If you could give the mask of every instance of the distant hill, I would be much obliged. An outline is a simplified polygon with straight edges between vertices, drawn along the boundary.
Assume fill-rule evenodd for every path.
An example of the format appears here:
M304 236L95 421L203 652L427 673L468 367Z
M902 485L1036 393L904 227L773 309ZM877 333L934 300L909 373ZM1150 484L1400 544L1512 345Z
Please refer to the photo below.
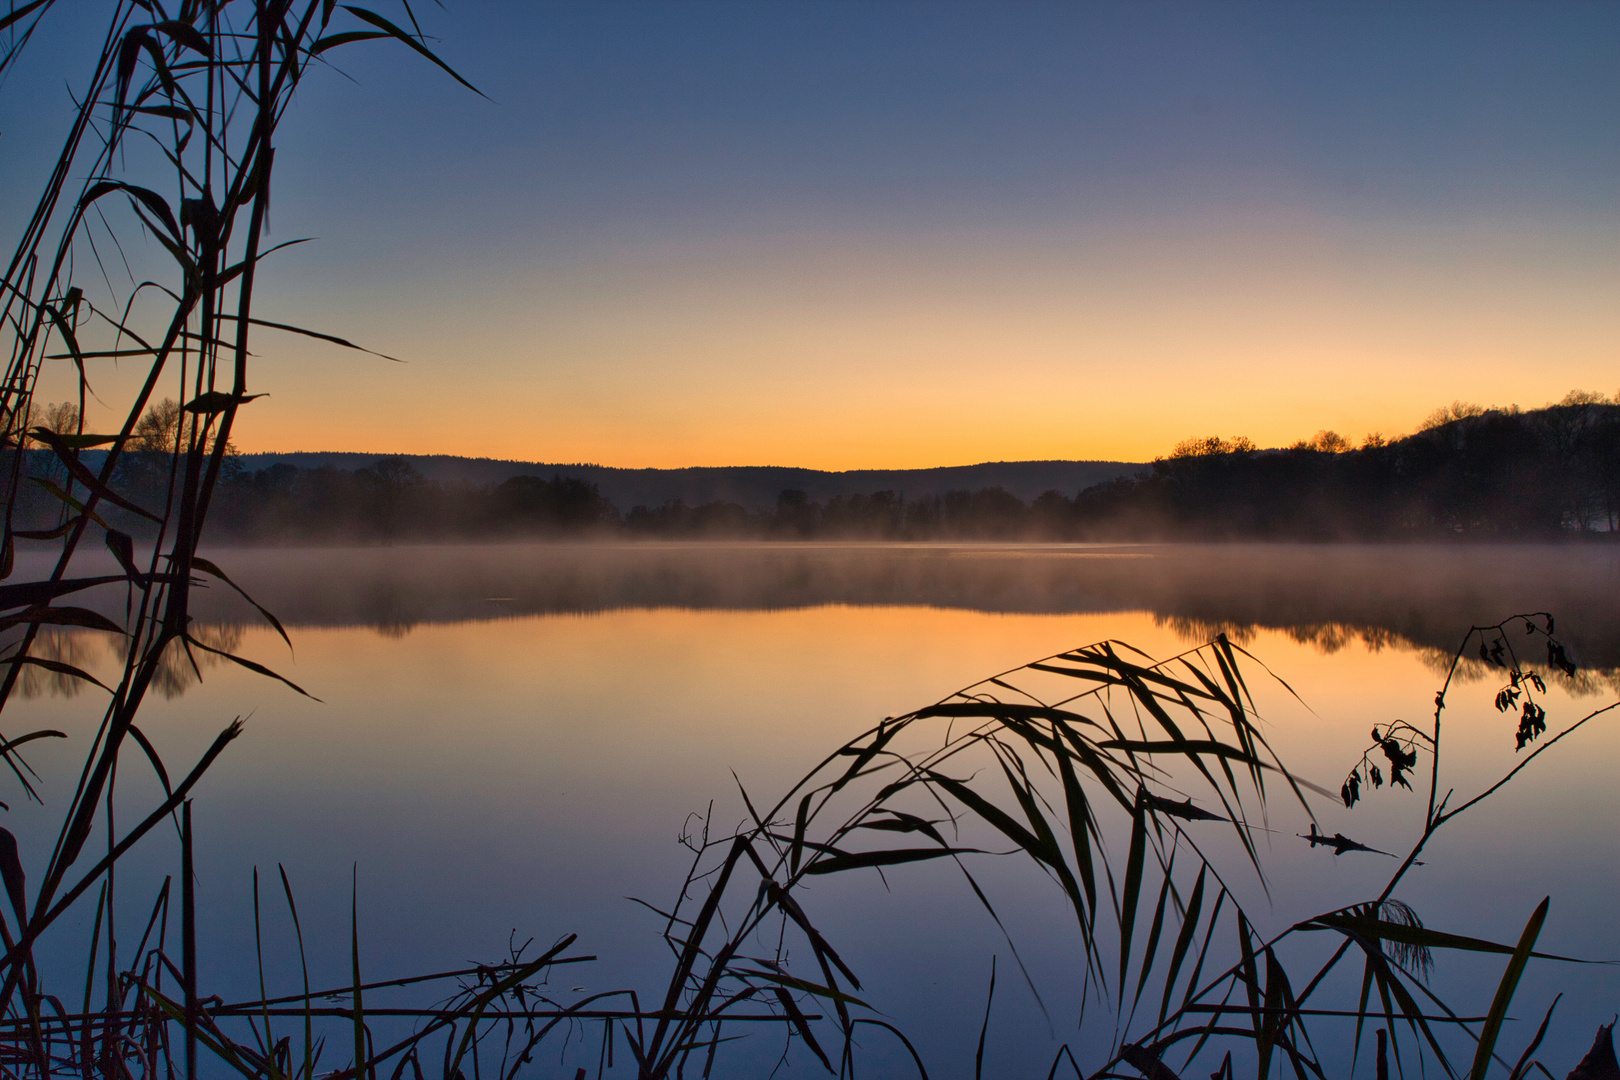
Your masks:
M997 462L927 469L826 471L772 466L703 467L672 469L625 469L586 464L554 464L436 455L400 455L432 482L489 485L520 475L573 477L598 485L601 495L625 512L638 505L656 507L678 498L693 506L720 501L737 503L754 512L773 508L781 490L802 489L812 501L887 490L913 500L954 490L977 490L998 486L1027 502L1052 489L1072 498L1077 491L1149 468L1146 464L1108 461L1053 461ZM388 455L330 452L244 453L240 463L252 472L283 463L303 469L333 468L347 471L365 467Z

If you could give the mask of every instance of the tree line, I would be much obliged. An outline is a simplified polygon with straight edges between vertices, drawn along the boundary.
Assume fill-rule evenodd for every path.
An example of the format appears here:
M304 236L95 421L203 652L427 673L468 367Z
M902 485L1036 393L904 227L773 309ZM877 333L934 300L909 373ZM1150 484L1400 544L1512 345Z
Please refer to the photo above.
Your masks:
M1529 540L1581 534L1620 534L1620 404L1599 394L1576 392L1543 409L1487 408L1459 403L1435 411L1416 434L1390 441L1372 434L1358 448L1330 430L1285 449L1259 450L1247 439L1206 438L1186 441L1143 473L1086 489L1073 500L1072 539L1171 538L1231 538L1423 540L1458 536Z
M494 485L432 482L403 457L382 458L359 469L241 468L231 454L209 518L215 540L288 542L591 537L820 540L1021 540L1086 541L1260 539L1424 540L1460 536L1529 540L1586 533L1620 536L1620 404L1597 394L1573 393L1557 404L1539 410L1489 409L1458 403L1439 410L1414 435L1392 440L1370 435L1358 448L1330 430L1286 448L1262 449L1246 438L1189 438L1144 471L1067 495L1051 490L1028 502L997 486L912 497L890 490L813 500L800 490L783 490L772 508L752 509L729 501L690 506L679 500L621 511L591 483L576 477L519 475ZM171 450L185 435L184 417L166 400L144 416L114 478L114 488L135 504L160 510L169 494ZM13 529L41 531L72 510L69 469L48 451L34 451L28 464L37 481ZM40 423L64 434L78 426L77 410L65 404L43 409ZM141 519L113 508L109 525L139 535Z
M1412 541L1465 538L1539 540L1581 535L1620 538L1620 403L1601 394L1577 392L1543 409L1485 408L1458 402L1435 411L1415 434L1392 440L1373 434L1358 447L1331 430L1285 448L1261 449L1246 437L1188 439L1144 471L1083 489L1072 497L1050 490L1028 504L998 487L909 500L891 491L811 502L798 492L783 492L774 513L749 515L739 507L667 505L654 511L638 507L624 519L627 528L655 534L697 536L716 531L830 539L1018 539L1077 541L1204 540L1234 539Z

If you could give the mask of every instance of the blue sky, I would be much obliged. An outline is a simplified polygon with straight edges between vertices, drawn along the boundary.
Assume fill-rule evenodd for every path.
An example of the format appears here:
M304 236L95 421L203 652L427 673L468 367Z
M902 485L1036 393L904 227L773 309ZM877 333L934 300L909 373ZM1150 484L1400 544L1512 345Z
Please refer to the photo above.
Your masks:
M1247 434L1267 445L1326 429L1399 434L1451 399L1537 406L1577 386L1613 394L1620 385L1620 6L1612 4L677 2L453 3L418 11L442 55L489 96L483 101L396 45L358 44L309 79L282 135L273 226L278 239L315 235L270 272L261 310L357 339L408 362L390 366L290 340L269 342L257 377L272 396L240 435L246 448L448 452L626 465L765 464L892 467L1034 457L1143 459L1192 434ZM25 191L42 168L75 76L65 20L0 92L0 183Z

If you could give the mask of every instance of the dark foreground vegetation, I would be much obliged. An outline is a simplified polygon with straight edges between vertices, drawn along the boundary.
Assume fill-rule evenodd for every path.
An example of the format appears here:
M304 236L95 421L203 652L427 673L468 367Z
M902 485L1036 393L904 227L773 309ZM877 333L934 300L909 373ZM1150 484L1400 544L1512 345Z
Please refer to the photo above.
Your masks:
M1354 450L1331 431L1286 449L1260 450L1244 439L1191 439L1145 471L1068 494L1053 490L1027 502L999 487L912 497L890 490L813 500L802 490L783 490L771 507L753 508L729 501L619 508L582 477L517 475L495 484L429 482L404 458L382 458L360 469L302 468L284 463L250 472L226 454L210 514L214 537L252 542L608 536L681 539L730 538L852 540L1015 540L1093 541L1234 539L1419 541L1460 537L1529 540L1620 534L1620 406L1597 394L1572 393L1560 404L1529 411L1454 406L1441 410L1415 435L1390 441L1373 438ZM116 489L145 506L163 501L170 481L166 449L175 443L179 407L170 399L144 416L112 477ZM63 509L49 488L37 487L19 510L35 531L55 524ZM28 467L42 478L59 484L66 472L52 454L35 452ZM62 431L75 430L76 411L64 403L49 416ZM115 508L107 512L138 535L142 521Z
M550 973L589 961L569 935L458 970L367 977L359 927L303 926L285 873L253 880L256 994L228 1002L201 984L192 793L245 727L231 719L199 754L144 710L174 657L204 654L280 679L195 623L192 595L206 583L232 588L230 569L198 553L219 524L253 528L250 514L303 505L298 478L232 476L228 446L238 411L250 405L251 329L289 329L255 315L254 292L273 177L275 136L297 85L342 49L381 39L438 63L407 4L383 13L324 0L190 0L171 6L113 3L99 59L60 157L4 276L0 304L10 356L0 394L6 528L0 551L0 712L12 733L0 743L12 801L41 800L35 827L0 830L0 1080L169 1080L238 1075L256 1080L510 1080L530 1076L670 1078L769 1074L772 1063L850 1077L888 1046L890 1075L932 1056L862 997L861 964L818 929L816 880L951 865L995 920L995 858L1028 859L1051 879L1079 935L1070 970L1093 1011L1047 1075L1173 1077L1191 1065L1217 1075L1348 1076L1369 1059L1379 1073L1524 1077L1539 1060L1568 1065L1582 1048L1548 1038L1558 1000L1520 1004L1545 1018L1537 1032L1503 1027L1527 963L1567 961L1536 951L1551 900L1530 911L1517 941L1494 942L1439 930L1394 894L1435 835L1613 704L1580 718L1548 715L1546 685L1578 673L1551 616L1539 611L1466 631L1451 670L1473 654L1496 677L1482 730L1520 747L1519 764L1492 787L1454 795L1444 782L1441 718L1466 698L1449 674L1425 722L1378 721L1366 746L1347 748L1342 790L1317 794L1270 751L1250 693L1255 664L1227 637L1161 663L1112 641L1062 652L880 724L828 756L775 803L751 799L740 829L690 832L691 873L660 910L670 966L660 986L589 993ZM1269 806L1310 824L1300 839L1324 858L1395 858L1383 890L1264 935L1230 883L1266 874L1258 832ZM42 363L72 363L88 396L90 363L113 358L145 367L118 431L95 433L32 398ZM493 522L581 529L601 524L591 493L543 479L465 496ZM1319 832L1316 811L1334 798L1348 807L1396 785L1425 791L1416 843L1392 857L1379 837ZM390 536L425 518L421 484L388 463L316 489ZM33 729L17 686L28 667L81 682L105 696L68 731ZM103 631L121 641L122 670L107 684L36 647L60 627ZM1448 1004L1425 979L1453 952L1483 955L1500 974ZM32 0L0 14L0 76L55 4ZM72 790L43 790L26 758L58 740L78 751ZM272 916L292 924L298 955L265 961L260 928ZM311 985L306 945L345 958L342 985ZM119 290L92 240L118 239L129 281ZM18 574L17 544L52 544L49 570ZM1615 1063L1605 1028L1583 1075L1612 1077ZM111 615L81 604L86 593L112 586L125 600ZM809 501L786 498L777 517L814 530ZM163 835L176 838L173 871L156 884ZM265 969L300 972L291 985L269 986ZM1247 452L1223 445L1203 457L1235 462ZM183 406L163 406L159 384L181 389ZM1348 1062L1316 1048L1350 1045ZM983 1037L971 1071L985 1076ZM152 542L137 548L127 521Z

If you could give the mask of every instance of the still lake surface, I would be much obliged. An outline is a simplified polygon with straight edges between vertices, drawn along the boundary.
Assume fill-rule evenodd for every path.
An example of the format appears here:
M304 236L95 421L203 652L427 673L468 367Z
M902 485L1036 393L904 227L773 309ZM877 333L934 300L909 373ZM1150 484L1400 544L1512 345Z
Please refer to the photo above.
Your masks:
M349 884L355 875L367 977L383 978L503 958L511 935L544 945L569 932L597 962L560 971L557 989L658 988L666 963L658 918L626 896L668 907L689 861L677 838L696 812L724 831L744 818L738 783L769 803L832 749L884 718L920 707L991 674L1095 640L1118 639L1165 658L1226 631L1300 694L1257 679L1268 735L1293 770L1335 792L1378 722L1426 722L1450 655L1469 626L1528 611L1553 611L1582 676L1553 682L1546 702L1550 732L1613 700L1620 685L1620 549L1613 546L1224 546L664 545L222 549L211 556L289 627L295 652L223 589L209 590L198 612L203 635L276 669L321 699L318 703L231 665L177 666L141 723L176 769L237 715L248 727L197 791L203 983L225 996L254 997L251 872L264 878L272 992L296 989L291 930L279 913L278 862L296 886L316 983L347 982ZM1439 929L1512 941L1542 896L1554 897L1542 949L1600 959L1619 958L1620 711L1567 739L1494 798L1448 828L1398 894ZM807 894L823 929L865 978L868 999L921 1041L936 1076L970 1076L992 954L1007 962L1007 946L964 886L927 868L863 882L819 884ZM1016 979L1002 978L985 1054L996 1075L1041 1075L1059 1043L1076 1041L1079 953L1055 887L1007 859L991 876L1051 1023ZM1377 893L1394 861L1308 848L1303 812L1277 799L1263 847L1272 892L1236 876L1263 932ZM1620 1005L1620 968L1532 967L1503 1040L1517 1054L1556 990L1568 991L1548 1037L1566 1071ZM99 697L46 676L27 682L26 728L59 727L72 737L29 754L44 779L44 810L8 797L27 858L72 787L76 752L99 716ZM1453 703L1446 785L1468 794L1513 767L1515 719L1491 708L1496 686L1475 665ZM1421 817L1420 792L1375 791L1353 810L1316 798L1321 824L1383 849L1405 851ZM1466 1010L1484 1013L1501 966L1443 961L1434 978ZM58 654L107 678L119 664L111 638L86 632L53 638ZM122 879L129 923L148 908L157 880ZM175 845L168 835L152 842L165 860Z

